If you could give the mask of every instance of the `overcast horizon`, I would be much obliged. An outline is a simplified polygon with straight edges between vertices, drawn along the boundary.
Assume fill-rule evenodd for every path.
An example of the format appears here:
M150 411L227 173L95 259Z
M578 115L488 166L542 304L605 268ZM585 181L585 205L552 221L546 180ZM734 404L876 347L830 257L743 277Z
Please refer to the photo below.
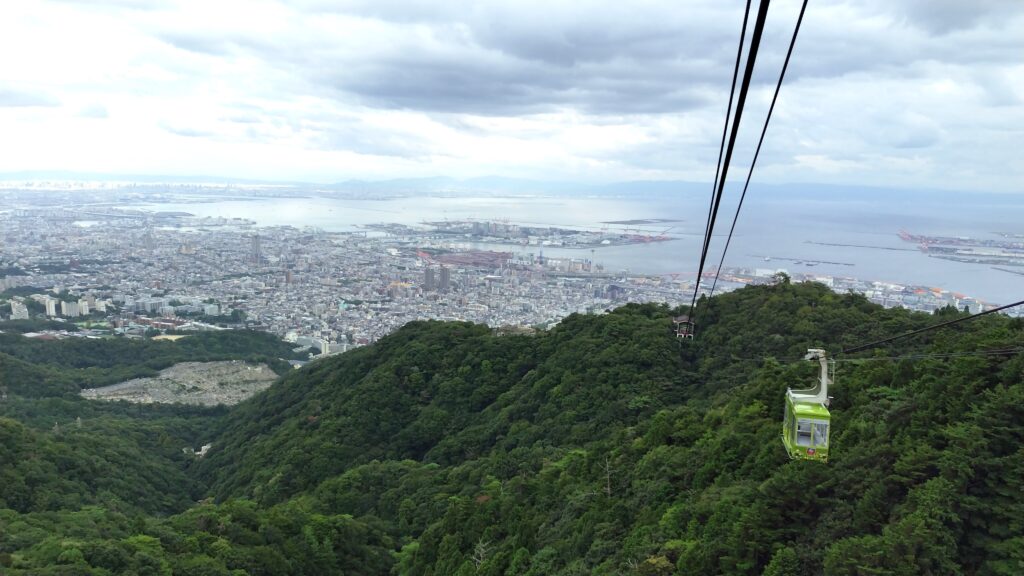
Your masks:
M619 3L484 2L465 8L421 2L302 1L200 2L108 0L86 3L38 0L10 5L0 26L0 45L10 57L0 64L0 117L7 135L0 151L0 173L69 172L319 183L445 176L460 179L488 176L597 184L640 180L712 182L744 3L701 1L679 7L669 2ZM754 179L759 183L817 183L855 186L1005 192L1024 192L1019 143L1024 135L1024 3L1007 0L916 0L898 3L867 0L810 3ZM729 183L745 174L800 6L796 0L773 1Z

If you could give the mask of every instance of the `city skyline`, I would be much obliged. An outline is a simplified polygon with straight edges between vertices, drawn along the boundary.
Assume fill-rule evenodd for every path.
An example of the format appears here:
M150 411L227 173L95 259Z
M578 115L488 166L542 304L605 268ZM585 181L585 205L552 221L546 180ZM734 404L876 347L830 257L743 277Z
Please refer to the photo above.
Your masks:
M0 213L0 222L8 233L4 254L9 265L0 280L0 318L49 327L34 336L53 336L55 331L82 320L87 327L78 336L101 337L116 334L139 338L168 330L212 330L246 328L266 331L325 356L374 342L411 321L429 319L470 321L501 329L550 328L572 313L598 313L630 303L659 302L675 307L685 306L696 285L693 275L640 273L605 268L581 251L576 257L544 255L553 241L563 245L627 243L639 246L659 239L614 232L522 227L495 222L473 224L472 235L479 248L459 247L467 233L457 221L426 228L384 223L354 232L328 232L290 226L263 226L241 219L195 217L172 212L112 214L102 225L79 226L74 212L57 209L31 209ZM826 262L766 258L755 267L724 267L718 294L743 286L777 282L782 271L797 281L818 281L836 292L857 292L875 304L931 312L947 306L978 311L997 305L972 295L910 283L897 283L807 269ZM919 241L954 246L962 239L908 236L902 241ZM714 272L706 272L700 283L700 293L709 293ZM510 251L507 234L521 235L525 243ZM68 324L44 324L56 319Z

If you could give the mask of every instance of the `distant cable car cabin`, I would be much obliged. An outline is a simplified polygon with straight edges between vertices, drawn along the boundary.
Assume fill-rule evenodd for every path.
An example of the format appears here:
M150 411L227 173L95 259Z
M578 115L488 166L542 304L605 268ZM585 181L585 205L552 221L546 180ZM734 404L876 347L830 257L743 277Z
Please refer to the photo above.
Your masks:
M828 457L830 421L828 387L830 382L829 373L829 364L825 351L820 349L809 349L805 356L807 360L818 360L821 368L819 380L813 388L800 390L788 389L786 395L782 440L791 458L814 460L826 462Z
M692 339L694 334L694 324L687 315L673 317L673 322L675 326L676 337L681 340L688 339Z

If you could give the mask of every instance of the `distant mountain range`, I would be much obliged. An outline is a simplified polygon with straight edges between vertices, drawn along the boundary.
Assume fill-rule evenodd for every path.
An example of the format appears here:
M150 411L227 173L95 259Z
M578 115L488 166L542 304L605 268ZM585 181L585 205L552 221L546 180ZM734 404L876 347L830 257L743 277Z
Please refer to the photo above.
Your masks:
M306 193L312 191L396 196L429 194L449 196L464 195L500 195L615 196L638 195L654 197L700 194L711 196L711 183L674 180L648 180L596 183L487 176L465 179L444 176L379 180L363 180L355 179L326 184L295 181L282 181L206 176L182 176L96 173L65 171L22 171L0 173L0 183L90 183L155 185L160 184L227 186L270 186L294 189ZM938 203L970 199L988 204L1019 204L1019 195L1010 193L984 193L944 190L807 183L767 184L753 182L751 188L759 199L784 198L791 200L845 200L868 203L893 201ZM730 182L727 186L728 194L739 194L739 182Z

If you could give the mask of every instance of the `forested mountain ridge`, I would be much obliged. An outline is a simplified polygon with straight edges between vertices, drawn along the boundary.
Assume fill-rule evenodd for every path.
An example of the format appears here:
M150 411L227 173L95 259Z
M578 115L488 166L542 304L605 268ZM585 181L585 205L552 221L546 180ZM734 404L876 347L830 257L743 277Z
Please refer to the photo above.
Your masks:
M993 316L900 342L864 361L839 363L835 388L830 463L789 461L779 439L784 389L811 383L816 366L797 360L809 346L832 350L934 323L935 316L880 309L858 296L838 296L822 286L782 283L724 294L702 304L700 333L694 342L680 346L670 331L672 311L657 305L630 305L601 316L571 315L553 330L533 336L497 336L485 327L459 323L414 322L379 343L290 373L269 390L204 423L215 447L206 458L188 463L185 474L214 500L167 519L95 510L90 529L76 528L85 512L47 523L62 547L54 554L4 534L4 521L45 523L38 513L0 515L0 560L29 573L59 573L63 565L105 573L142 573L129 562L106 562L96 549L135 554L143 547L165 573L240 574L535 574L1020 574L1024 567L1024 355L974 355L979 350L1024 348L1024 322Z
M15 333L0 333L0 388L6 387L9 392L25 397L75 396L83 388L104 386L139 377L155 376L162 369L179 362L241 359L256 363L267 362L277 373L284 373L291 369L285 360L297 357L290 346L273 335L260 332L239 330L233 331L193 333L175 342L147 340L73 338L59 341L46 341L27 338Z
M413 325L357 358L340 358L292 379L289 400L284 385L225 417L222 447L199 465L218 497L252 497L269 504L323 482L314 492L337 511L407 522L437 516L436 498L418 501L421 489L402 488L412 471L386 463L399 457L441 466L418 471L448 488L439 494L464 498L411 544L415 561L404 558L409 573L439 574L470 561L477 543L486 542L494 564L537 574L618 570L647 560L666 573L759 573L777 555L775 566L798 565L800 572L858 573L854 567L903 559L905 571L977 570L1001 553L988 547L1000 539L957 528L916 537L935 548L905 552L882 529L903 530L921 494L939 493L951 507L962 490L982 488L951 472L957 466L992 485L984 498L1014 489L1015 476L986 469L988 464L1020 471L1020 390L1021 357L969 357L842 364L836 389L834 450L839 453L828 466L788 461L778 439L784 389L811 383L815 367L806 363L780 364L765 357L791 362L812 346L833 350L936 322L935 317L876 307L857 296L837 296L821 286L781 284L722 296L709 302L700 338L682 350L669 334L669 310L655 306L628 306L605 316L570 316L551 332L534 337L495 337L474 326L426 323ZM899 355L901 350L949 353L1022 344L1021 321L986 317L965 328L908 341L878 354ZM981 449L991 431L977 422L993 416L1017 423L991 461L959 451L949 436L970 432ZM1010 533L1021 534L1006 511L995 513ZM961 520L968 509L930 511ZM464 527L453 534L442 525Z
M47 512L98 504L130 513L170 513L182 511L203 495L187 473L188 458L182 448L200 446L209 422L225 410L86 402L77 396L82 388L114 383L135 377L155 374L157 370L184 360L258 359L271 362L283 371L291 368L280 358L292 355L291 347L270 334L240 331L192 334L176 342L144 340L75 338L56 341L33 339L10 333L0 333L0 389L5 397L0 407L0 506L20 512Z

